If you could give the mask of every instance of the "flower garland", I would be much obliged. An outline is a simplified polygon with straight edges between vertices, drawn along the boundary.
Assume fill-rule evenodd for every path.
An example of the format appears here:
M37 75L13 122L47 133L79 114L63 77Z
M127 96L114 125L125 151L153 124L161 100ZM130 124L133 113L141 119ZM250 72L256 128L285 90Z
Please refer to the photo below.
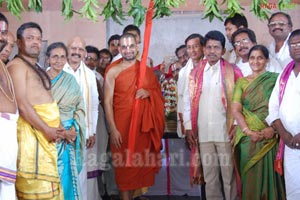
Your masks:
M175 79L171 78L164 80L161 85L162 87L162 92L164 97L165 103L164 101L165 117L168 118L170 114L176 112L177 106L177 82Z

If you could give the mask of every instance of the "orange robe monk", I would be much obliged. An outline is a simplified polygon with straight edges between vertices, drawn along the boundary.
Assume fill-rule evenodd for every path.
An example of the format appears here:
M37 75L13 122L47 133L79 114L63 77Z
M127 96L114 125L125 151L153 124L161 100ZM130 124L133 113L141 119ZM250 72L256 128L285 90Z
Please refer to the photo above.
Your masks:
M149 98L143 99L142 98L139 110L138 119L139 119L135 142L135 146L132 159L132 163L131 167L125 166L126 160L128 157L128 148L129 132L135 98L138 82L140 63L138 60L134 65L121 72L115 80L115 88L113 98L113 106L114 120L117 128L121 135L123 142L118 150L113 144L111 146L116 182L121 191L133 190L144 187L153 186L155 174L160 169L161 163L160 151L161 147L161 140L164 130L164 110L163 99L160 86L156 77L150 68L147 67L145 79L142 88L148 91L150 95ZM112 64L106 71L107 72L114 66L122 61L122 58Z

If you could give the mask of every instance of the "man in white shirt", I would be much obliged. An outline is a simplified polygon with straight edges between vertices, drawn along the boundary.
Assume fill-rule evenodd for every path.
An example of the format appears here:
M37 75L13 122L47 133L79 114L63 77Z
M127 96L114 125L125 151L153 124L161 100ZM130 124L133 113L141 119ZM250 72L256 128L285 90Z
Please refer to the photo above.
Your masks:
M96 177L87 181L89 168L93 168L97 165L96 162L96 155L90 155L90 150L92 153L92 149L95 143L96 128L97 124L98 112L98 106L99 104L97 87L96 82L95 73L92 71L84 64L83 59L85 58L86 52L85 48L86 44L84 40L80 37L76 36L68 42L68 61L64 67L65 71L73 75L76 79L81 89L86 109L86 145L87 149L84 153L83 160L83 166L82 170L79 175L79 181L83 199L85 200L100 199L99 191L95 194L86 191L92 187L98 190L97 181ZM89 166L88 163L93 163Z
M289 54L288 46L287 42L288 38L293 26L291 18L288 14L281 12L277 12L273 14L272 14L270 18L269 17L268 26L270 35L274 38L274 41L268 47L271 57L275 58L281 64L282 68L285 68L290 61L292 60Z
M178 94L177 107L178 118L177 127L177 133L179 137L184 137L185 133L184 134L183 120L183 116L184 106L183 99L184 95L189 95L188 89L188 80L190 72L193 68L197 66L200 61L203 57L203 48L202 46L203 42L203 38L204 37L199 34L195 33L193 33L186 38L185 43L187 52L189 59L186 64L179 72L178 80L177 85L177 96Z
M205 188L206 198L210 200L217 200L221 199L232 200L237 199L237 194L233 163L232 162L232 157L231 144L229 138L229 134L233 126L233 118L230 107L235 81L242 75L239 69L221 58L225 51L225 37L220 31L210 31L205 35L203 48L206 59L200 61L199 65L191 71L189 86L191 100L188 98L184 97L184 108L191 108L190 112L184 111L184 126L186 130L187 141L191 149L199 147L200 151L200 158L203 169L204 180L206 183Z
M300 107L298 105L300 101L300 78L299 74L300 68L300 28L292 32L288 40L288 43L290 55L293 60L287 65L285 69L278 78L269 101L269 114L266 120L269 125L277 129L281 139L279 147L279 152L276 156L276 161L281 164L283 159L283 171L280 164L276 171L280 172L284 171L284 175L287 197L288 200L298 200L300 196L300 178L299 174L300 160ZM275 161L276 166L278 166Z
M250 68L248 55L251 48L257 44L255 34L251 29L243 28L244 29L240 29L233 33L232 38L232 46L234 46L234 49L237 55L241 58L236 64L239 67L245 77L251 74L252 74L252 69ZM271 58L270 58L268 64L267 62L266 70L272 72L280 73L282 70L281 66L275 59Z

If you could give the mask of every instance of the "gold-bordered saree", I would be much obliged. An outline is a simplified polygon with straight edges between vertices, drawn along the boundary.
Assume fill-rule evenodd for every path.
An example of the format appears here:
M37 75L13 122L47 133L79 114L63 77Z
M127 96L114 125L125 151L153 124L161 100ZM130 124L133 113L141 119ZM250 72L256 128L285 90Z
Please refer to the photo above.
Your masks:
M285 199L284 185L282 177L274 171L274 162L276 153L278 146L278 137L276 136L270 139L265 139L258 142L254 142L240 130L238 126L234 143L234 154L237 167L241 177L242 187L242 199ZM242 103L242 112L248 127L254 131L259 131L267 127L265 119L268 114L268 104L270 96L275 85L278 74L269 72L265 72L250 82L245 78L240 78L237 82L234 92L232 103Z

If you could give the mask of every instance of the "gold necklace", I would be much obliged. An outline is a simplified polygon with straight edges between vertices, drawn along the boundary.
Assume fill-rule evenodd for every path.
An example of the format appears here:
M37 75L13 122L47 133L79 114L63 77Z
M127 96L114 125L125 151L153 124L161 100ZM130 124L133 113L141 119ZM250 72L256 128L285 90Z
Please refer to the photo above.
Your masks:
M0 89L1 91L8 100L13 103L15 102L15 95L13 89L12 90L11 80L6 69L4 64L2 63L0 63L0 65L1 65L7 80L7 85L10 93L12 97L11 99L9 96L2 87L0 84Z

